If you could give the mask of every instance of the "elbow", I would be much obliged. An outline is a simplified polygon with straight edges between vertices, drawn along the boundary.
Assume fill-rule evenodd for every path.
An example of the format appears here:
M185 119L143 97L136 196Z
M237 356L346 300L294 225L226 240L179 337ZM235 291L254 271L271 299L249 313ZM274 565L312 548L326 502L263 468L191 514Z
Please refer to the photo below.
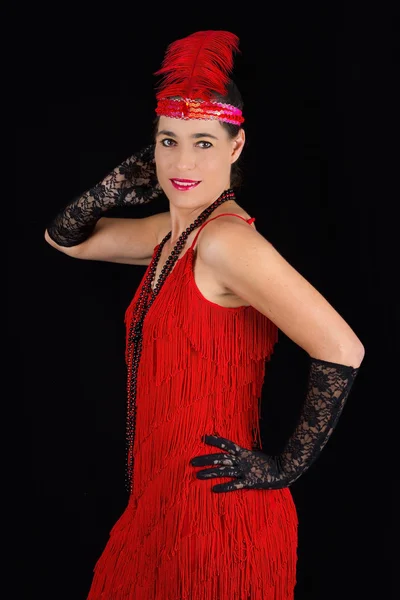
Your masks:
M52 247L62 253L74 258L80 258L81 245L77 246L63 246L54 241L49 234L47 228L44 234L44 238L47 243Z
M348 365L354 368L359 368L364 359L365 353L365 348L363 344L358 340L353 343L346 346L340 347L339 351L340 359L335 362L339 362L342 364Z
M337 360L332 361L336 362L356 368L360 367L365 355L365 348L361 341L354 331L348 328L346 332L332 340L332 345L333 353L337 356Z
M354 368L358 368L364 360L365 352L365 348L358 336L353 332L353 335L351 339L348 344L347 353L347 357L350 365Z
M361 342L359 342L354 354L354 361L358 364L353 368L357 368L360 366L364 359L365 355L365 348Z
M57 247L56 243L50 236L47 229L46 229L44 234L44 238L46 242L50 245L54 247Z
M344 343L335 343L331 345L315 348L308 352L312 357L356 368L360 367L365 355L365 349L362 343L357 339Z

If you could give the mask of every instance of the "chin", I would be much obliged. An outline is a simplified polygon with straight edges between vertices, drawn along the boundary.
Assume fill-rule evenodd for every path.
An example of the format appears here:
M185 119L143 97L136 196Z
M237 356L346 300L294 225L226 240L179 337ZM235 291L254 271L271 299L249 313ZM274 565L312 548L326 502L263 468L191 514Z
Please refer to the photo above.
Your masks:
M171 185L166 193L168 199L175 205L180 207L189 206L195 206L204 203L204 193L197 189L195 190L180 191L175 189L171 189Z

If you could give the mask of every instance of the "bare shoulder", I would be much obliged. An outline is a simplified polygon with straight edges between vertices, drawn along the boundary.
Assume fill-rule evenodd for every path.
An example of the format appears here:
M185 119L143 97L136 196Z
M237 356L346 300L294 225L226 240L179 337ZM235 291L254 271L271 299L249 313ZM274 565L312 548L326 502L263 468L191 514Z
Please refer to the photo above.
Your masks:
M204 230L210 230L214 232L227 225L228 224L238 224L243 227L249 229L249 224L245 222L250 219L252 216L235 201L231 201L221 205L210 215L209 220L213 219L212 221ZM254 221L251 225L251 229L256 229ZM221 218L214 219L217 216Z
M235 202L229 202L215 209L207 220L207 226L202 229L198 238L198 248L206 240L216 235L218 231L222 228L226 229L227 225L229 230L229 224L238 224L242 227L247 229L256 230L255 223L250 224L246 223L251 217L242 207ZM171 218L170 211L157 214L158 237L157 238L159 244L171 229ZM189 237L190 242L197 233L197 228ZM221 218L215 219L218 215Z
M254 225L236 217L228 216L213 221L204 230L204 234L199 245L199 254L202 262L214 272L220 283L229 288L223 277L221 280L221 270L227 268L227 260L232 269L238 269L240 264L245 265L245 269L251 264L256 264L263 262L271 266L281 264L283 258L271 242L256 229Z
M231 238L232 242L237 243L238 237L243 235L245 240L251 239L257 231L255 221L249 224L248 220L252 217L238 205L230 210L222 210L216 211L210 217L210 221L213 217L220 216L220 218L212 220L201 232L202 243L202 247L208 246L213 240L217 240L221 236L226 239ZM228 212L231 214L224 214Z

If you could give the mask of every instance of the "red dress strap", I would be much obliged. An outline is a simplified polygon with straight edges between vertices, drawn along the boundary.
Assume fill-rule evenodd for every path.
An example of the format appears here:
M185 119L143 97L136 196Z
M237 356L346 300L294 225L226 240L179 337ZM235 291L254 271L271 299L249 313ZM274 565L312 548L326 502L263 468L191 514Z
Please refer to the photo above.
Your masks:
M255 221L255 217L249 218L251 219L246 219L240 215L233 213L222 213L205 222L199 229L194 239L190 248L193 248L197 240L197 238L202 229L210 222L215 219L222 216L235 216L240 218L245 221L249 224L253 223Z

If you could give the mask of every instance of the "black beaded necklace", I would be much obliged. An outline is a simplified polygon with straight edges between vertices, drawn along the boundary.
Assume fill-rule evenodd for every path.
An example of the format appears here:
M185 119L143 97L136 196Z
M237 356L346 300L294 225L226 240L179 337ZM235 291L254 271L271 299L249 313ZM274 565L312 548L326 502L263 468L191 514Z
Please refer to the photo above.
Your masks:
M133 484L133 465L134 461L133 450L136 416L137 373L142 349L142 330L145 317L177 260L183 248L190 233L202 224L217 207L228 200L235 200L235 195L233 189L228 189L221 194L214 203L207 207L181 235L163 267L154 289L151 287L162 250L166 242L171 236L171 230L163 239L152 261L135 307L128 335L127 347L128 365L127 400L126 441L126 487L128 492L132 492Z

